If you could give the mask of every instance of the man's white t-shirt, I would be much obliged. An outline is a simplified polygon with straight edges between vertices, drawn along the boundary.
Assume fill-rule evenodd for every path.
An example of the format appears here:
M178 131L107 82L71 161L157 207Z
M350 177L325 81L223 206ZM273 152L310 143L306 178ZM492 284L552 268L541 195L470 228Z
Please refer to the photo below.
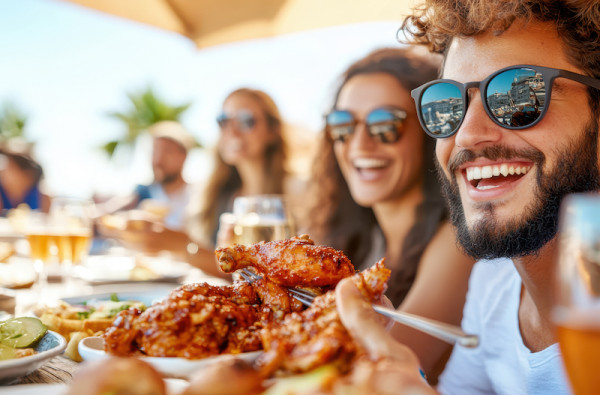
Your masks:
M463 315L462 327L465 332L480 335L480 347L473 349L468 349L458 346L454 347L452 355L439 381L438 389L442 394L452 395L504 394L508 395L529 394L549 395L562 394L571 394L563 367L558 344L554 344L541 351L533 353L524 345L520 332L518 320L518 313L521 291L521 279L510 258L476 262L469 281L469 289Z
M160 184L155 182L148 187L152 199L164 204L169 207L169 211L164 220L166 226L172 229L178 230L183 229L185 224L187 207L191 198L191 189L189 185L186 185L176 192L169 195L166 192Z

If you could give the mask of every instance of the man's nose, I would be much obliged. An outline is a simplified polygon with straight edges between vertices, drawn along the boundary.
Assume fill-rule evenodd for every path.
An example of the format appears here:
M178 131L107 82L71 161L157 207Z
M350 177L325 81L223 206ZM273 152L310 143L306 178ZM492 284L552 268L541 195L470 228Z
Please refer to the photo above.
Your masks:
M476 148L489 143L494 143L501 139L503 130L501 127L492 121L485 110L478 91L475 91L471 97L462 123L455 137L455 145L462 148L471 149Z

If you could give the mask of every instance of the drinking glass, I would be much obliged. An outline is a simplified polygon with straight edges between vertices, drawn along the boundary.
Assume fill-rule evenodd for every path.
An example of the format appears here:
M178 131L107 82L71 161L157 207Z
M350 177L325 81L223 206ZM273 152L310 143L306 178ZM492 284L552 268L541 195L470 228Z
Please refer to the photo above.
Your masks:
M71 276L72 265L79 264L86 258L90 249L93 231L92 225L95 214L95 206L93 202L88 200L69 198L54 198L51 203L49 215L52 228L52 241L56 248L58 259L62 267L63 277L69 278Z
M36 286L41 289L45 288L47 284L47 266L50 262L52 258L52 246L49 222L49 218L46 213L34 211L29 211L24 219L23 230L25 237L29 244L29 255L33 261L33 265L36 273Z
M559 240L559 257L556 269L556 294L553 318L557 328L557 334L567 373L574 393L578 395L597 394L600 387L600 376L597 371L600 361L600 194L574 194L565 198L561 208Z
M233 225L234 242L238 244L248 245L257 243L261 241L270 241L288 239L295 233L295 227L293 218L290 212L286 197L282 195L251 195L238 197L234 200L233 209L234 227Z

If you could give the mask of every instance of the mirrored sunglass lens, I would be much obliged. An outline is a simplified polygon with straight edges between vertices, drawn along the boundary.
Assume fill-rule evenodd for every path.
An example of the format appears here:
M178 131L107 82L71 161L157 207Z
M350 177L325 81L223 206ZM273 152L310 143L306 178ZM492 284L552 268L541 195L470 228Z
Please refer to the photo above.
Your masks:
M462 120L464 112L464 103L460 89L451 83L441 82L432 85L425 89L421 97L421 115L428 132L438 137L446 137L452 134L456 129Z
M346 111L333 111L327 115L326 120L327 125L332 126L342 125L347 124L354 123L354 118L352 114Z
M531 68L518 68L505 71L492 78L487 87L486 95L487 105L493 116L498 122L506 126L515 127L528 126L535 122L540 116L543 111L545 103L545 83L541 73Z
M390 122L395 120L396 118L393 113L389 110L385 109L376 109L369 113L366 120L367 124L372 124L384 122Z
M379 138L379 140L385 143L391 143L397 141L399 137L399 134L396 125L393 121L374 124L369 124L369 131L372 136Z
M248 130L254 128L256 122L255 118L251 115L240 115L238 118L239 125L241 129Z
M347 138L353 133L354 129L354 124L349 125L331 126L329 128L329 133L332 140L337 141L346 141Z
M391 110L385 109L374 109L367 117L366 121L371 135L378 138L381 142L389 143L397 141L399 137L399 132L397 129L398 121L402 121Z
M218 116L216 120L220 128L225 128L230 119L224 114L222 114Z
M352 114L346 111L333 111L326 116L326 122L329 132L331 138L335 141L345 141L348 136L352 134L354 130L355 122L354 118Z

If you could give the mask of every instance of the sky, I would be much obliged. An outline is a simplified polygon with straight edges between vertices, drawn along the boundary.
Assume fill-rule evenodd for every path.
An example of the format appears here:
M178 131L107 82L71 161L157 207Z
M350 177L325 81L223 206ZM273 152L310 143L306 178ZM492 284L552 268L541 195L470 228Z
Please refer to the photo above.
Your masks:
M124 125L106 115L110 112L125 112L130 108L126 94L140 92L151 86L158 97L173 105L193 103L180 120L204 147L213 147L218 137L215 120L226 94L242 86L263 89L275 99L286 122L316 134L321 127L322 116L329 108L340 74L353 62L376 48L397 47L396 32L401 22L380 22L334 27L263 39L246 41L200 49L183 36L57 0L0 0L0 104L9 101L16 104L27 116L26 137L36 143L35 154L44 168L47 191L52 195L83 197L128 193L136 183L149 183L152 178L150 163L150 141L142 139L133 150L120 150L110 161L98 147L125 134ZM188 159L184 175L189 182L201 182L210 172L209 150L196 150Z

